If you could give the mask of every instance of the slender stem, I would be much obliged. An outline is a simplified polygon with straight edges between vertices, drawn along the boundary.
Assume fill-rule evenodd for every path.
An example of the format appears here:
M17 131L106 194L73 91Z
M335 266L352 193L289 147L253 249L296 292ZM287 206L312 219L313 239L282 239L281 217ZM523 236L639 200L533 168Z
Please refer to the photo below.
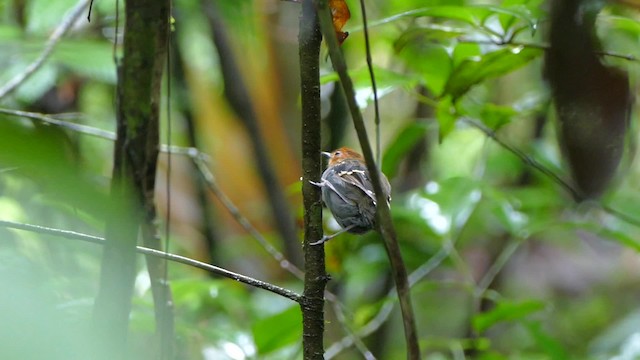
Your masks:
M331 13L326 0L314 0L320 21L321 29L329 50L329 54L334 68L338 74L345 93L355 129L358 136L367 167L372 180L378 204L385 204L386 200L382 190L380 173L376 165L371 146L368 138L364 121L355 99L355 92L353 83L347 72L346 62L339 47L332 23ZM410 289L407 276L407 272L401 254L394 227L392 222L389 208L385 206L377 206L377 218L378 228L384 240L399 298L403 321L407 350L407 359L420 359L420 353L415 318L410 296Z
M265 290L299 303L301 300L301 296L295 292L260 280L224 269L216 266L183 256L141 246L136 246L136 252L142 254L164 259L196 268L258 288ZM57 229L43 226L0 220L0 227L15 229L56 236L74 240L79 240L100 245L105 245L105 239L101 237L73 231Z
M381 167L381 161L382 157L381 150L381 139L380 135L381 133L380 124L381 120L379 108L379 102L375 77L373 66L367 21L366 8L363 0L360 0L360 3L363 20L363 24L367 65L370 77L373 93L375 119L376 151L376 161L379 167Z
M27 80L42 66L52 53L58 43L73 25L83 12L89 3L89 0L80 0L54 31L51 35L42 53L22 72L18 74L6 83L0 89L0 100L4 98L15 90Z

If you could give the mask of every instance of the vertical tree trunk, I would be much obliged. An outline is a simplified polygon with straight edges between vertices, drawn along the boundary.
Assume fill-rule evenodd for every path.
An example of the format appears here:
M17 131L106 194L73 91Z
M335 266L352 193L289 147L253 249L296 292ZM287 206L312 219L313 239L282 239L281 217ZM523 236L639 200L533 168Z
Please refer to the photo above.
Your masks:
M319 188L309 183L309 181L319 182L322 169L321 165L320 100L319 67L319 57L321 38L315 9L311 0L303 0L302 5L302 15L300 21L299 48L301 83L302 115L302 134L303 196L305 235L304 243L305 271L304 291L301 304L303 319L303 347L304 359L323 359L324 303L324 293L327 277L325 270L324 246L308 246L309 243L319 240L322 236L322 210L321 193Z
M111 187L111 195L113 203L106 227L106 245L103 253L100 289L94 306L94 323L102 357L120 359L125 358L129 316L136 268L135 246L141 229L146 237L155 237L155 230L151 230L155 216L154 195L156 164L159 147L159 111L161 79L166 56L169 25L170 0L126 0L125 7L124 55L118 70L117 100L118 106L117 138L114 151L114 164ZM169 342L173 339L163 339Z

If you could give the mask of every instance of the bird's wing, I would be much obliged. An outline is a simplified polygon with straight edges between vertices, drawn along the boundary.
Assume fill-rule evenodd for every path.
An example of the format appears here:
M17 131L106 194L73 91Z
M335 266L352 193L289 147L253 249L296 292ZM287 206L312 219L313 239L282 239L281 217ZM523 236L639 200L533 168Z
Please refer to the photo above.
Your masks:
M375 193L371 189L373 188L367 172L364 170L356 169L351 170L344 170L337 172L338 177L343 181L358 188L370 198L371 198L375 205L376 201Z

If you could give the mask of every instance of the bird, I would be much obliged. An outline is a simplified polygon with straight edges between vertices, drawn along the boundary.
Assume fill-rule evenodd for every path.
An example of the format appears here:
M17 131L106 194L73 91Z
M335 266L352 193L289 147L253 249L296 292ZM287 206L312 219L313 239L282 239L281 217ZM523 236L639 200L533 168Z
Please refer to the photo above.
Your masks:
M342 233L347 232L358 234L363 234L375 228L376 224L376 215L377 201L370 175L361 154L347 147L342 147L331 152L320 152L329 159L326 170L322 174L320 182L310 182L322 189L322 200L333 215L335 219L342 228L340 232L330 235L325 235L318 241L309 244L312 245L319 245ZM381 185L386 201L386 206L390 206L391 196L391 187L388 180L384 174L380 172Z

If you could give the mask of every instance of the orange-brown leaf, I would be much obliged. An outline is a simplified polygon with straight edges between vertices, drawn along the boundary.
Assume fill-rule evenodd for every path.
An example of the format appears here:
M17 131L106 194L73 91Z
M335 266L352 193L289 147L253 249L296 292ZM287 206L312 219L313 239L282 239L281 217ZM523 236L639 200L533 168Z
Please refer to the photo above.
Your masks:
M344 0L329 0L329 6L331 10L334 29L336 32L338 38L339 44L342 44L344 40L348 37L348 32L343 32L342 29L343 27L350 18L350 12L348 6Z

